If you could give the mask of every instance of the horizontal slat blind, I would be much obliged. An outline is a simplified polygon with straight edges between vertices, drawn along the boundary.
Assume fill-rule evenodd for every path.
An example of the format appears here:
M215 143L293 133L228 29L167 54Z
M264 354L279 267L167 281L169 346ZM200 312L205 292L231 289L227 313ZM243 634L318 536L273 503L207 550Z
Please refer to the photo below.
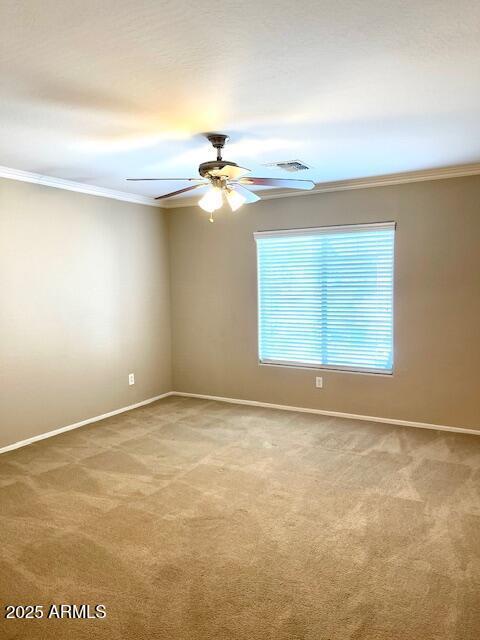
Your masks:
M261 362L384 372L391 372L393 364L393 279L394 257L394 223L384 223L377 225L365 225L259 233L255 234L257 245L259 309L259 354Z

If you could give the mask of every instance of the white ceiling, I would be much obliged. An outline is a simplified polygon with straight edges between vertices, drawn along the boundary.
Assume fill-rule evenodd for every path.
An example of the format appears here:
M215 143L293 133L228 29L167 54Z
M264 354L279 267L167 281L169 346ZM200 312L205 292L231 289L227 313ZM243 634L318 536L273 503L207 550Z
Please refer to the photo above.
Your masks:
M134 184L125 182L126 176L195 176L198 163L214 157L200 131L222 131L233 138L224 156L252 169L254 175L311 178L317 182L330 181L480 161L480 3L476 0L343 0L295 2L284 0L200 2L145 0L2 0L0 4L0 165L138 194L155 195L187 185L175 182ZM300 159L314 169L294 175L261 166L266 162Z

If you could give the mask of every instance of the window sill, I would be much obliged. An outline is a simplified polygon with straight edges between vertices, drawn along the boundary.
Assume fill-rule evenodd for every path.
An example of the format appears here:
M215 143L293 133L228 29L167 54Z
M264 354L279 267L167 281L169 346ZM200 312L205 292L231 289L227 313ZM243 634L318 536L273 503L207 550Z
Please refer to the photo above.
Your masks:
M258 361L258 365L262 367L276 367L294 369L299 369L311 371L317 371L361 375L366 375L380 377L392 378L394 374L393 370L391 371L374 370L364 369L355 369L336 367L318 366L302 364L297 364L277 362L268 362Z

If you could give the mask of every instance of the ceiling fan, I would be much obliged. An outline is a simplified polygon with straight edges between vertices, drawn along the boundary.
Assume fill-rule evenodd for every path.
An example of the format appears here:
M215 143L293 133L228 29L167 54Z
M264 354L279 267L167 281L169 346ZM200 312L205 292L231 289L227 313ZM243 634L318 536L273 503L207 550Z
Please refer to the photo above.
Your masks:
M249 169L238 166L236 163L228 161L222 159L222 150L229 136L222 134L213 133L205 135L217 152L217 160L200 163L198 170L201 178L127 178L131 181L155 181L159 180L196 182L196 184L156 197L157 200L169 198L184 193L208 186L208 190L198 203L201 208L210 214L209 220L213 223L213 212L222 207L225 198L233 212L246 202L252 203L257 201L261 198L246 187L251 185L268 186L307 190L314 188L314 183L309 180L284 179L251 177Z

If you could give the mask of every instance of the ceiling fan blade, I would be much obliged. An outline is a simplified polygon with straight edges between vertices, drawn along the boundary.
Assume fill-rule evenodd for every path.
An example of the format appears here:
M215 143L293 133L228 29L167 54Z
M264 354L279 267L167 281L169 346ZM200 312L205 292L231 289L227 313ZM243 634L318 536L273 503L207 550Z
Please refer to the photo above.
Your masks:
M229 186L233 189L240 193L245 199L246 203L252 203L256 202L261 199L258 195L250 191L246 188L242 186L238 183Z
M178 195L179 194L183 193L203 187L208 186L208 182L204 182L204 183L196 185L194 185L178 190L162 195L156 197L155 199L163 199Z
M200 181L203 179L201 178L126 178L127 181Z
M307 180L284 179L268 178L248 177L239 179L240 184L247 185L270 186L306 190L314 189L315 184L313 181Z
M242 177L251 172L249 169L242 167L229 165L225 165L223 168L210 171L210 174L214 176L223 176L230 180L237 180Z

